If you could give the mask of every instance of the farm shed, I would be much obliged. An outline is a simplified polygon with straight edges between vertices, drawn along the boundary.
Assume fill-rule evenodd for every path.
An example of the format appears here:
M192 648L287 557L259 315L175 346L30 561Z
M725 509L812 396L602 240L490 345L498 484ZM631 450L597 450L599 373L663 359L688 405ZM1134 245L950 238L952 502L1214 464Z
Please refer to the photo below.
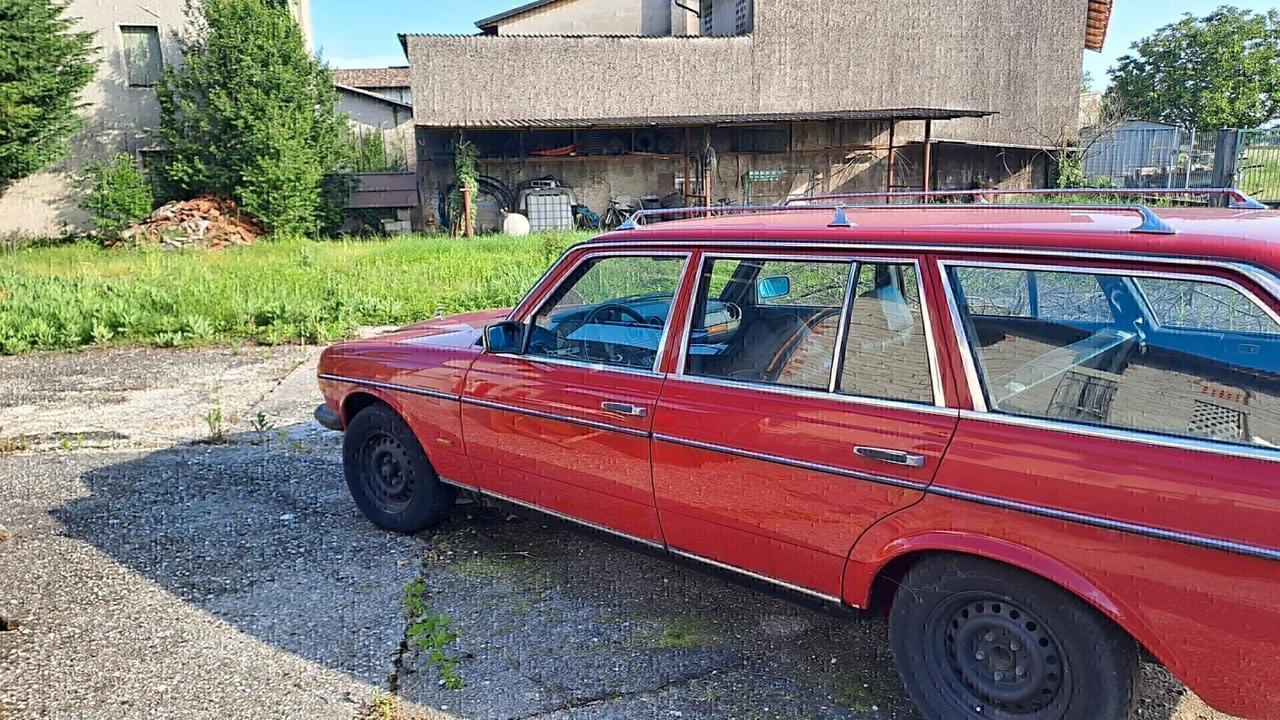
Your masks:
M481 171L517 194L520 187L549 177L573 188L577 200L599 214L617 197L649 198L648 202L776 201L792 195L908 188L965 188L980 180L1016 186L1043 185L1049 177L1049 155L1042 150L1075 133L1084 44L1101 42L1101 0L961 0L944 7L922 0L707 0L672 4L673 12L696 12L691 22L655 33L647 32L642 15L584 33L596 0L543 0L482 21L480 35L402 35L415 105L419 186L425 223L440 223L441 199L453 183L452 141L465 138L479 150ZM536 12L540 19L537 34L510 32L515 22ZM609 4L643 10L644 2ZM677 34L695 22L699 34Z

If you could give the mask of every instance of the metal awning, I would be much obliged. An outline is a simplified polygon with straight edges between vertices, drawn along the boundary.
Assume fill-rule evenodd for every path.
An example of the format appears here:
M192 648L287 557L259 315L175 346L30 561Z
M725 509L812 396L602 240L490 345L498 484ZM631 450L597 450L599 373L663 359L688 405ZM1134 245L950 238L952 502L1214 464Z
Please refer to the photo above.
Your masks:
M641 116L605 118L499 119L474 119L461 124L444 125L432 123L430 118L421 117L416 119L418 126L454 129L573 129L663 127L688 127L844 120L889 120L893 121L938 120L985 117L998 114L991 110L942 108L889 108L883 109L845 110L775 113L742 113L713 115Z

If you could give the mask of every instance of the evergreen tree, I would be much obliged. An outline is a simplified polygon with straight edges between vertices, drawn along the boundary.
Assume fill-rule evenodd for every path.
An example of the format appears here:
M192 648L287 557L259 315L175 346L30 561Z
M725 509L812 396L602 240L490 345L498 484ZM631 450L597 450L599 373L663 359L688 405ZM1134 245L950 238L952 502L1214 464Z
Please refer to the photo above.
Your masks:
M92 32L73 32L77 19L65 16L66 4L53 0L3 0L0 4L0 195L11 184L38 171L66 155L70 137L84 122L77 112L81 105L79 95L96 74Z
M330 71L307 52L302 31L285 3L262 0L202 0L187 5L192 29L179 40L185 63L167 70L157 87L162 113L162 136L169 152L162 172L177 189L190 194L209 192L232 196L275 233L308 233L316 231L332 195L323 191L325 175L336 168L342 155L341 137L345 124L336 111L337 96Z

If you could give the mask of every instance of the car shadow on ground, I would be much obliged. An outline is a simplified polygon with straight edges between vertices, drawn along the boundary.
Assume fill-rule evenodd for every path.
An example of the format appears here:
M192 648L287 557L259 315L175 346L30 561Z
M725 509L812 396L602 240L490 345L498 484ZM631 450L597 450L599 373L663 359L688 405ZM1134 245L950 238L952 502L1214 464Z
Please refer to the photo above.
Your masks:
M226 445L178 446L91 470L80 478L88 492L52 511L67 536L85 541L171 593L264 643L377 686L389 687L407 700L465 718L917 718L894 672L885 622L825 615L538 520L516 519L477 504L461 504L445 525L412 538L385 533L369 524L353 507L342 478L338 435L296 425L269 437L249 433ZM407 582L422 581L426 614L447 621L456 639L439 646L466 684L462 689L448 689L430 652L408 636L401 599ZM1163 671L1147 667L1141 718L1170 718L1180 691Z

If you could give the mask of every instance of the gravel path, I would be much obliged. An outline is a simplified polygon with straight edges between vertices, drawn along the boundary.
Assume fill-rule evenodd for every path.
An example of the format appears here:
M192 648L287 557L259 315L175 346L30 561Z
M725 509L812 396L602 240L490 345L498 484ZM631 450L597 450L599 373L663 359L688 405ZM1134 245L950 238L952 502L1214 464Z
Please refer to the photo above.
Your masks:
M0 358L0 522L13 536L0 542L0 615L19 625L0 634L0 718L353 718L380 692L395 691L404 718L644 720L650 718L915 719L892 668L884 622L822 615L538 520L517 519L470 503L459 506L453 520L432 533L403 538L374 529L354 510L341 478L338 434L323 431L308 419L316 400L313 348L186 351L110 350ZM1221 720L1158 668L1147 667L1140 717L1163 720ZM402 598L407 584L422 582L424 617L448 625L438 644L466 687L446 690L440 666L407 630ZM208 411L219 408L228 444L209 445Z

